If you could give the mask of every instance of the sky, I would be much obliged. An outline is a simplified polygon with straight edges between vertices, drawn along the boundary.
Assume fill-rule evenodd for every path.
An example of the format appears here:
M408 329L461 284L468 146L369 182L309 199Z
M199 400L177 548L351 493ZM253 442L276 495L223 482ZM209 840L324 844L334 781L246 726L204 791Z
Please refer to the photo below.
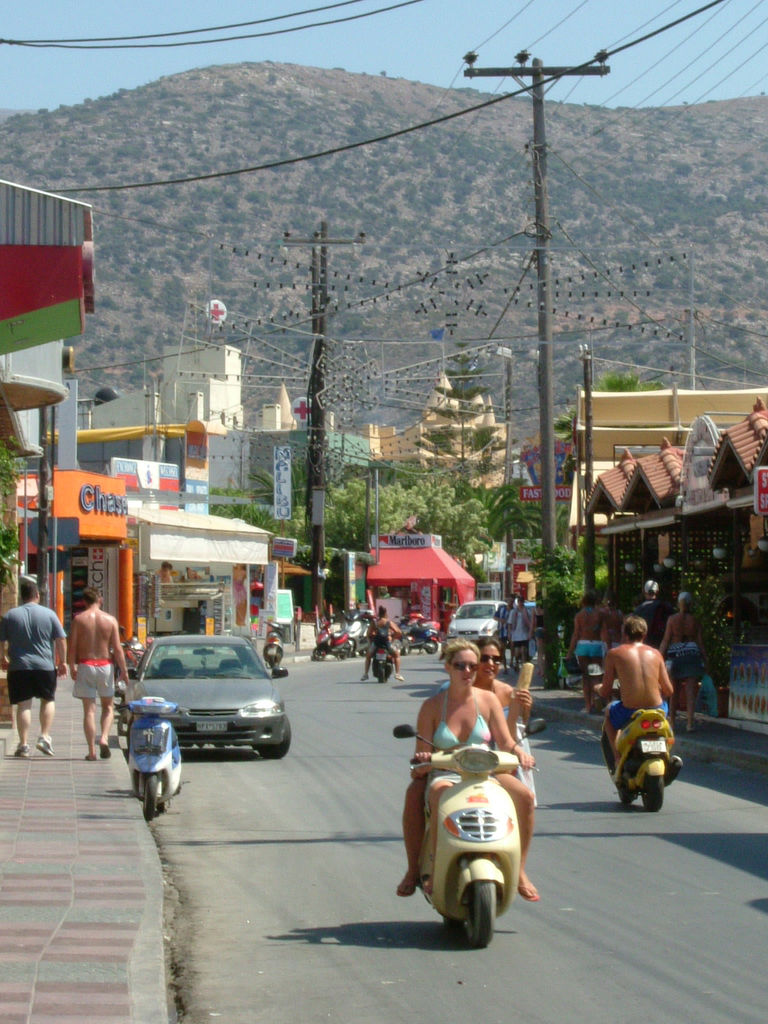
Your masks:
M488 93L513 91L519 87L512 78L465 79L463 57L469 50L478 53L477 68L506 68L515 63L515 54L525 49L546 66L571 67L592 59L598 51L622 47L707 5L707 0L478 0L349 0L332 4L325 0L220 0L216 5L195 0L135 0L128 5L110 0L79 0L74 7L57 0L33 0L4 9L0 47L0 110L52 110L136 87L186 70L220 64L273 61L409 79L445 88L473 87ZM768 0L724 0L695 17L609 58L608 76L565 76L548 90L547 100L615 107L667 106L759 95L768 87ZM7 41L55 41L177 33L205 29L215 31L147 39L143 43L210 39L260 33L282 33L199 45L133 49L21 46ZM263 23L235 28L222 27L258 20Z

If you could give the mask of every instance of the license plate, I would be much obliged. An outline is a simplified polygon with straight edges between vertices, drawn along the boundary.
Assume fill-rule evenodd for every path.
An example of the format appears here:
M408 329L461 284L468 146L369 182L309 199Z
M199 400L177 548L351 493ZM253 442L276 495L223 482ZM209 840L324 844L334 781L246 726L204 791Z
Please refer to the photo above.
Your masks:
M378 661L386 660L387 656L387 651L377 651L374 658Z
M198 732L225 732L227 728L227 721L198 721L196 727Z
M667 745L665 739L644 739L640 741L640 748L642 753L655 753L662 754L667 752Z

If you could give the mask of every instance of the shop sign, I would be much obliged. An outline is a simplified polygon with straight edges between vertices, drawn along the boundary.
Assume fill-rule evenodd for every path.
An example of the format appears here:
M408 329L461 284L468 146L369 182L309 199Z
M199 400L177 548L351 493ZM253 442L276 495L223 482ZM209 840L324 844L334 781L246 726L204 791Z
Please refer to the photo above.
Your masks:
M768 516L768 467L756 467L754 471L754 511L756 515Z
M79 495L79 505L82 512L87 513L96 513L119 516L128 516L128 505L127 498L123 495L103 491L100 486L87 483L81 487Z
M272 542L272 554L273 558L294 558L297 550L297 540L292 538L273 537Z
M541 501L542 495L542 487L537 485L533 486L522 485L519 490L520 501L537 502ZM572 497L572 487L563 485L554 488L556 502L570 502Z
M442 538L438 535L430 535L410 533L393 533L395 534L381 535L379 538L379 548L385 548L408 549L423 549L433 547L442 548Z
M292 450L290 446L275 446L273 450L273 496L274 518L280 520L291 520L292 512L291 471Z

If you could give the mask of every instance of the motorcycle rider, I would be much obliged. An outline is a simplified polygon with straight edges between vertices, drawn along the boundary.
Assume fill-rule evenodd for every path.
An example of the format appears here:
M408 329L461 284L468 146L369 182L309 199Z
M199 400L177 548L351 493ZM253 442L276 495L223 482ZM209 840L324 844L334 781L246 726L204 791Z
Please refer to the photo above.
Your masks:
M390 620L384 606L379 606L378 617L371 625L368 633L370 644L366 656L364 673L360 680L365 682L368 678L371 660L376 649L384 647L392 657L395 668L395 680L404 681L400 668L400 651L392 645L392 639L402 637L402 633L398 626Z
M615 679L619 682L619 699L608 704L605 715L605 732L610 742L615 762L617 757L616 738L637 709L661 709L666 716L668 709L668 698L673 694L673 687L668 675L663 658L659 651L644 642L647 631L647 621L639 615L632 614L626 617L623 628L623 635L626 642L608 652L605 659L603 681L598 692L605 701L610 701Z

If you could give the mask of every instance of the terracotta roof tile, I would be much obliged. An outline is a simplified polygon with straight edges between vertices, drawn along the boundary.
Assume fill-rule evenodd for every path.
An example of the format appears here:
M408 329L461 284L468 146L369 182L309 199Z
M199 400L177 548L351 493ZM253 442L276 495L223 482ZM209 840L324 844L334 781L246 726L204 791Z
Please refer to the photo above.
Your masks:
M662 443L660 451L643 457L637 461L637 471L623 498L621 511L646 511L652 507L668 507L672 505L680 490L680 486L684 449L674 446L665 438Z
M618 465L600 475L595 484L589 497L588 506L591 512L603 512L612 513L618 510L621 506L622 499L633 476L638 461L626 448Z
M747 484L768 435L768 411L762 399L758 398L755 402L752 412L741 421L726 429L723 433L713 456L710 468L710 480L713 487L731 484Z

